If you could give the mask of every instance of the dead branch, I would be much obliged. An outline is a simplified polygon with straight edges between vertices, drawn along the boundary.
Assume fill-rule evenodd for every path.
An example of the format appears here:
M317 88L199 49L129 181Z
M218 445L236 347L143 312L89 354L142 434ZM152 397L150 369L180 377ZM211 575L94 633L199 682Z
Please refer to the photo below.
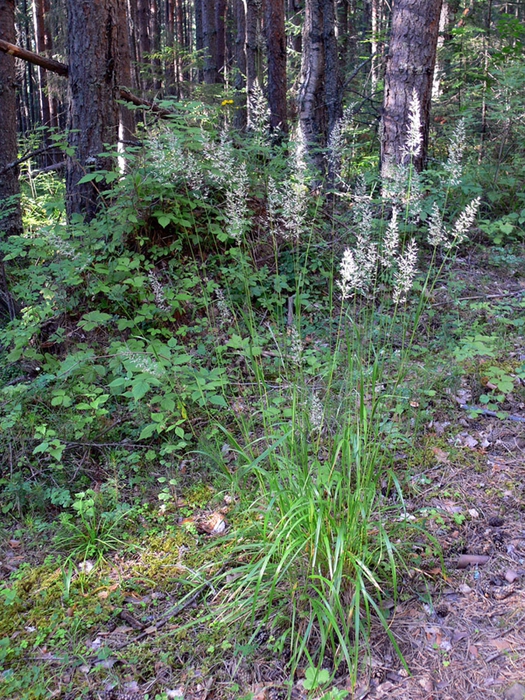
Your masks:
M68 66L54 59L50 59L0 39L0 50L13 56L39 66L64 77L68 77ZM149 109L154 113L161 117L170 117L175 113L152 102L143 99L131 93L128 88L120 87L119 92L120 99L130 102L135 105L145 107Z

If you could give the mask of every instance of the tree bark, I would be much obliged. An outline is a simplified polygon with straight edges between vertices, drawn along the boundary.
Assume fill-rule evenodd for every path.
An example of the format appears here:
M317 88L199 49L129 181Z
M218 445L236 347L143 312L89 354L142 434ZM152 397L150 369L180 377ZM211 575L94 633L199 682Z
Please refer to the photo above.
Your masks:
M195 40L195 49L201 57L204 51L203 6L203 0L194 0ZM202 67L199 67L197 74L197 82L203 82L204 78L204 71Z
M45 55L47 54L45 25L44 20L44 5L43 0L33 0L33 14L36 52ZM50 126L51 115L47 85L47 76L45 71L40 67L38 72L39 80L39 92L42 124L46 126Z
M130 28L130 45L132 58L133 78L133 86L140 90L142 87L142 80L140 68L142 59L138 28L139 24L138 19L138 13L137 0L127 0L127 7L129 16Z
M16 87L16 72L15 59L12 54L0 52L0 113L2 117L2 124L0 130L0 237L4 239L11 235L18 235L22 233L22 225L19 196L18 166L7 168L5 167L17 160ZM5 42L15 42L15 0L3 0L0 4L0 35Z
M442 0L394 0L392 12L392 24L389 51L387 61L382 124L381 165L382 175L387 176L393 164L407 164L410 159L405 147L409 123L409 109L414 92L419 101L421 116L421 146L419 154L411 160L418 171L423 170L427 155L433 74L434 70Z
M260 73L260 49L258 41L258 37L261 20L261 2L258 0L246 0L246 49L246 85L248 108L248 113L254 96L254 86L258 80L262 89L262 83L259 79ZM248 115L248 121L250 121L249 113Z
M0 113L2 117L2 125L0 129L0 240L4 240L13 235L21 235L23 230L19 197L20 192L18 174L18 166L6 168L6 166L17 159L16 88L16 70L14 57L8 53L0 52ZM0 36L5 40L11 42L15 40L15 0L3 0L0 4ZM12 320L16 314L16 304L9 290L2 255L0 259L0 300Z
M215 0L215 22L217 30L216 59L217 74L219 82L224 82L225 78L226 62L226 22L227 0Z
M158 0L150 0L149 7L150 5L150 28L151 48L152 54L150 61L153 87L156 92L160 90L162 85L161 76L161 63L159 55L161 48L161 29L159 8L159 4Z
M140 55L142 78L141 82L144 90L149 91L152 89L152 79L150 65L151 44L150 29L150 5L149 0L136 0L136 34L138 38L140 50Z
M175 49L175 15L174 0L166 0L165 9L165 27L166 33L165 42L167 51L167 57L164 70L164 93L167 95L179 94L178 86L176 88L176 82L178 83L179 68L178 63L178 50Z
M286 58L285 11L284 0L265 0L265 28L267 48L268 84L268 99L270 110L270 125L272 129L280 128L283 132L287 132L287 91Z
M0 40L0 51L22 59L36 65L42 66L47 70L62 76L68 76L69 72L67 65L57 61L43 57L2 40ZM132 93L125 87L121 85L118 90L118 95L121 100L128 101L137 106L143 106L149 108L152 112L161 117L172 117L174 112L164 108L153 102L140 98Z
M75 214L82 214L87 221L94 217L100 205L98 193L92 182L78 184L85 174L94 170L113 168L113 159L99 155L110 146L115 145L118 139L119 109L116 99L119 93L121 33L123 28L119 26L119 19L122 15L118 8L123 0L68 0L69 89L70 95L69 118L69 145L74 148L74 154L67 157L66 180L66 208L69 219Z
M235 102L234 127L239 130L245 130L247 123L246 94L245 95L246 81L246 15L245 11L244 0L234 0L234 11L235 33L234 50L235 72L234 76Z
M202 0L202 8L203 48L204 52L203 71L204 82L207 84L214 84L219 82L218 66L217 59L217 20L215 8L215 0Z
M117 21L118 32L117 37L117 48L119 59L117 65L118 95L122 99L123 90L127 92L133 86L131 62L131 47L130 24L127 3L125 0L121 0L118 4L117 11L118 12ZM118 135L119 147L119 152L125 151L125 142L129 142L134 140L136 127L135 112L129 109L127 105L119 104L119 131ZM124 159L121 159L121 170L127 170L128 165Z
M329 135L341 113L341 97L338 55L335 33L335 8L333 0L307 0L305 7L305 21L303 31L303 47L301 71L301 82L298 99L300 127L309 159L319 170L324 171L324 158L322 150L326 145Z

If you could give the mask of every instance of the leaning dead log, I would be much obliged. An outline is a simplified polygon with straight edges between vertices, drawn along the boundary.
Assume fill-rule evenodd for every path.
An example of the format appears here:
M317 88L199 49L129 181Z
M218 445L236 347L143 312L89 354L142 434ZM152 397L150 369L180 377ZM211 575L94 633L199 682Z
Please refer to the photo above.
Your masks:
M66 77L68 76L68 66L61 62L40 55L0 39L0 50L13 56L39 66L56 74ZM141 106L147 108L160 117L171 117L175 113L152 102L143 99L131 93L129 89L124 87L119 87L119 96L123 101L127 101L137 106Z

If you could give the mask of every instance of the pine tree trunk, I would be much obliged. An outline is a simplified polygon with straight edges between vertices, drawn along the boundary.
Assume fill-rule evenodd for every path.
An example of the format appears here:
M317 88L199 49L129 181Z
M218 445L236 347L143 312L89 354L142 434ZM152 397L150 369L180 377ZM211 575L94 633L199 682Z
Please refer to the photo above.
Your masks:
M43 55L47 56L47 48L45 45L46 36L45 29L43 0L33 0L33 16L34 24L35 44L36 52ZM38 70L39 82L39 96L40 100L42 124L49 127L51 120L50 111L50 107L47 90L47 75L45 70L41 66Z
M246 86L248 107L248 111L254 95L254 87L259 78L259 66L260 62L258 38L258 33L261 17L260 18L261 3L257 0L246 0ZM250 118L248 113L248 123ZM260 84L261 89L263 84Z
M184 0L176 0L176 33L179 56L178 60L179 72L179 96L183 96L183 91L182 84L186 81L190 81L190 75L188 70L182 70L185 62L184 55L188 53L192 50L193 38L193 32L191 28L192 21L191 16L191 9Z
M215 21L217 30L216 59L217 77L220 82L224 82L226 65L226 24L227 0L215 0L215 13L216 11Z
M178 88L175 83L178 82L179 69L177 57L179 52L175 50L175 15L174 0L166 0L165 9L165 29L166 33L165 42L166 49L168 50L164 71L164 93L167 95L179 94Z
M118 25L123 13L119 10L123 0L68 0L69 87L70 93L69 127L70 131L70 144L75 150L74 155L67 158L66 177L66 206L69 219L74 214L83 214L88 221L95 215L100 204L94 184L90 182L79 184L79 180L87 173L96 170L112 168L112 159L99 156L108 147L117 143L120 110L117 101L120 71L120 60L119 47L122 28Z
M303 47L301 71L301 82L298 99L300 126L309 159L320 171L324 171L324 157L322 150L326 145L330 133L341 113L341 97L338 54L335 33L335 8L333 0L307 0L305 8L305 22L303 30Z
M194 0L195 26L195 48L201 57L204 50L203 19L203 4L204 0ZM204 82L204 70L200 66L197 73L197 82Z
M60 116L62 112L61 106L62 102L61 98L62 90L58 85L53 76L47 76L47 82L48 98L50 117L50 126L54 128L58 127L65 128L65 124L60 125ZM44 36L44 55L49 58L53 58L54 45L52 28L52 24L50 0L43 0ZM56 154L61 160L63 154Z
M0 52L0 113L2 120L0 131L0 240L4 240L8 237L14 235L21 235L23 231L19 198L20 193L18 176L19 171L17 166L9 167L17 159L16 88L16 70L14 57L4 52ZM11 43L15 43L15 0L1 0L0 5L0 38ZM8 288L3 259L1 255L0 260L0 302L11 319L15 317L17 309L16 304Z
M22 225L19 198L19 170L17 166L6 167L17 160L17 130L16 117L17 113L16 100L16 73L15 58L8 53L0 52L0 113L1 117L0 140L0 235L2 239L11 235L18 235L22 233ZM0 5L0 38L11 43L16 43L15 30L15 0L1 0Z
M409 159L404 148L406 141L409 118L409 109L414 91L419 101L421 113L421 147L419 155L413 159L413 164L419 172L425 165L427 153L432 86L442 0L394 0L392 12L392 24L389 51L387 61L382 123L381 168L383 175L387 177L392 164L406 164Z
M287 132L287 92L286 59L285 12L284 0L265 0L265 28L267 48L268 82L268 99L270 110L270 125L272 129L279 127L282 131Z
M247 123L246 94L245 95L246 81L246 17L244 4L244 0L234 0L234 13L235 33L234 50L235 72L234 76L235 100L234 127L239 130L245 130Z
M130 25L130 44L132 60L133 84L135 88L142 89L142 79L140 69L142 61L142 56L138 26L139 26L137 0L127 0L127 7L129 15Z
M139 41L140 51L141 69L143 74L141 81L142 86L145 91L151 91L152 87L152 80L150 66L151 43L150 28L150 0L137 0L136 5L136 19L137 25L136 30Z
M203 39L204 59L203 72L204 82L207 84L214 84L219 82L217 59L217 28L215 6L215 0L202 0L202 17Z
M161 73L161 63L159 55L161 48L161 31L159 11L159 4L158 0L150 0L150 26L151 50L153 55L150 60L152 77L153 89L157 92L162 88Z
M119 58L117 66L117 72L118 86L133 89L132 69L131 62L131 45L130 26L127 2L119 0L117 10L118 14L117 21L118 33L117 37L118 45L118 54ZM136 129L135 112L131 110L125 105L120 104L119 107L119 151L125 150L126 142L134 141L135 129Z

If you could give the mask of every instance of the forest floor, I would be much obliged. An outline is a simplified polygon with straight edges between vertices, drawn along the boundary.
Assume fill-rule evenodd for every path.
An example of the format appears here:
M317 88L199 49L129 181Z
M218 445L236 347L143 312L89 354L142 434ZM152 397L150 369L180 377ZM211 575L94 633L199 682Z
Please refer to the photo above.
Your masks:
M388 603L390 628L399 645L410 673L405 670L379 622L374 627L355 688L343 673L322 691L330 698L365 698L397 698L407 700L519 700L525 698L525 377L514 372L525 363L525 279L519 269L525 258L498 259L486 251L455 261L451 285L436 288L431 305L453 321L456 335L459 327L464 352L460 359L444 353L435 359L435 371L443 375L445 388L410 452L397 454L399 475L408 474L403 485L409 518L422 519L443 550L444 569L436 552L429 551L425 565L400 571L398 598ZM165 698L192 700L235 699L313 698L324 696L320 690L305 690L304 670L299 669L292 689L286 682L285 658L272 639L261 638L256 651L220 622L184 628L188 619L213 609L213 594L204 585L180 606L181 572L192 565L186 553L208 538L214 521L233 518L231 498L192 476L176 512L143 510L140 532L133 534L124 547L90 570L88 565L72 569L56 562L51 522L4 520L0 545L0 580L17 581L16 588L3 588L5 601L0 622L0 659L8 669L0 680L0 697L126 700ZM501 399L496 411L480 405L480 394L498 395L497 381L512 375L515 387ZM488 360L483 350L492 345L500 347ZM501 369L487 378L485 372L488 366ZM202 564L202 554L195 554L195 565ZM447 374L455 374L456 382L447 382ZM483 407L475 413L463 406Z

